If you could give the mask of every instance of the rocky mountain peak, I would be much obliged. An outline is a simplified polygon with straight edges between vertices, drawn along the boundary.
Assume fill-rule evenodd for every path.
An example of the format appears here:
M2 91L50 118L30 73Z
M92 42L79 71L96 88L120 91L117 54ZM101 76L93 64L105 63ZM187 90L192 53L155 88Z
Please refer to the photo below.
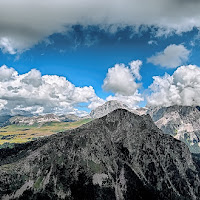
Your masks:
M114 100L110 101L108 101L104 104L91 111L90 116L93 118L98 118L102 117L115 110L120 108L125 109L129 110L127 109L129 109L127 105L126 105L121 102Z
M76 129L60 133L16 148L12 150L0 150L0 198L7 199L83 199L87 200L92 199L127 200L131 199L140 200L154 199L155 200L183 200L181 199L199 200L200 182L198 171L187 146L183 143L166 134L156 127L149 115L144 115L140 116L123 109L117 109L105 116L94 120Z

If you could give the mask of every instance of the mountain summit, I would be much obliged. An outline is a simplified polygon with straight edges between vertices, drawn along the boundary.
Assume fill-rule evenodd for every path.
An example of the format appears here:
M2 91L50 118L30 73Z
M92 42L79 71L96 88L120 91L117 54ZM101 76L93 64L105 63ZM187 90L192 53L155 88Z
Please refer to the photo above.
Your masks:
M15 149L4 149L0 150L0 198L5 199L56 199L91 200L96 199L101 200L105 199L112 200L128 200L132 199L139 200L145 200L149 199L160 200L199 200L200 188L200 179L196 164L194 162L187 146L183 143L166 134L156 127L149 115L140 116L123 109L118 109L101 118L96 119L76 129L64 132L36 141L17 146Z
M90 114L92 118L98 118L104 116L115 109L122 108L139 115L148 114L152 117L152 119L158 128L159 128L166 134L170 134L175 138L182 141L187 144L189 148L192 153L200 153L200 108L196 106L183 106L177 105L166 107L147 107L135 109L134 110L129 108L125 105L119 102L115 101L109 101L94 110Z
M114 100L110 101L108 101L101 106L100 106L95 109L91 111L90 116L93 118L99 118L104 116L113 111L117 109L121 109L119 108L123 109L130 110L130 108L121 102Z

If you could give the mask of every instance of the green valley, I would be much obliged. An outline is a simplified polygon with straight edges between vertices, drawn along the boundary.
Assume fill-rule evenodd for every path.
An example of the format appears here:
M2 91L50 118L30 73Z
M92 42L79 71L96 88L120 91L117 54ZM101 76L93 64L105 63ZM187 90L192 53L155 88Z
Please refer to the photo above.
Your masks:
M42 124L24 125L14 124L10 125L0 128L0 148L5 147L10 147L15 143L23 143L34 140L40 137L48 136L53 134L67 130L76 128L92 120L90 119L83 119L73 122L48 122L44 124L40 125Z

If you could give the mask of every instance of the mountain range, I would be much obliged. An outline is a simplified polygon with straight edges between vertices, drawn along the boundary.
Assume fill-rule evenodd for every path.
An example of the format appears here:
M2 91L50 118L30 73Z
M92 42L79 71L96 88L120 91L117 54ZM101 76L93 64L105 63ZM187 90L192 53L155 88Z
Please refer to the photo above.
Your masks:
M166 107L162 107L148 108L147 112L152 118L157 127L161 129L165 134L169 134L173 136L173 137L182 141L187 144L191 152L196 153L200 153L200 114L199 107L193 106L179 106L175 105L175 106Z
M33 141L25 144L17 145L11 149L0 149L0 197L2 200L17 199L46 199L101 200L105 199L112 200L130 200L128 199L143 200L151 199L158 200L196 200L200 199L200 173L199 156L191 154L187 146L182 142L174 138L168 134L164 134L154 123L149 115L137 115L124 109L118 109L103 117L94 120L78 128Z
M50 114L35 116L0 116L0 126L16 125L21 127L26 126L36 126L40 127L44 125L52 122L56 123L65 122L73 122L81 120L88 118L94 119L102 117L115 110L120 108L125 109L138 115L149 114L156 125L159 128L166 134L170 134L175 138L182 141L187 144L189 148L192 153L200 153L200 108L196 106L180 106L176 105L168 107L147 107L135 109L131 109L127 106L121 102L115 101L109 101L104 104L91 111L90 115L83 117L79 117L75 115L71 114L62 115Z
M187 144L189 148L192 153L200 153L200 108L197 106L180 106L176 105L167 107L147 107L135 109L131 109L119 102L115 101L111 101L105 103L105 104L92 111L91 118L96 118L104 116L108 113L118 108L123 108L138 115L149 114L156 125L159 128L166 134L170 134L175 138L182 141Z
M72 122L77 121L84 118L84 117L80 117L76 115L72 114L63 115L49 114L44 114L46 115L28 116L8 116L10 115L5 116L1 116L0 119L0 126L13 125L11 124L21 125L25 125L29 126L36 125L42 125L49 122ZM85 117L86 118L87 118L91 117L89 115Z

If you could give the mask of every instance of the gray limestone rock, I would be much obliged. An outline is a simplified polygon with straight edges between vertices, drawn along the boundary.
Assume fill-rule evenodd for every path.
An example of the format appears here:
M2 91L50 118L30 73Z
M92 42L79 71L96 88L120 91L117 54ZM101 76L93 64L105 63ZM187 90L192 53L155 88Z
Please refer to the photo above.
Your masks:
M0 149L0 199L59 199L82 200L128 200L132 199L137 200L145 200L149 199L158 200L200 200L200 180L198 168L198 159L194 162L188 148L185 144L169 135L165 134L159 129L155 125L149 115L144 115L140 116L123 109L118 109L101 118L92 121L76 129L56 134L49 137L32 142L17 146L13 149Z
M150 115L157 126L159 128L166 134L170 134L171 135L175 138L180 140L186 143L190 149L191 152L196 153L200 153L200 112L198 108L199 107L185 106L179 106L175 106L165 107L161 107L149 108L147 112Z
M131 110L127 107L129 106L127 106L121 102L114 100L110 101L108 101L101 106L97 107L96 109L92 110L90 114L91 118L98 118L102 117L115 110L120 108L122 109Z

